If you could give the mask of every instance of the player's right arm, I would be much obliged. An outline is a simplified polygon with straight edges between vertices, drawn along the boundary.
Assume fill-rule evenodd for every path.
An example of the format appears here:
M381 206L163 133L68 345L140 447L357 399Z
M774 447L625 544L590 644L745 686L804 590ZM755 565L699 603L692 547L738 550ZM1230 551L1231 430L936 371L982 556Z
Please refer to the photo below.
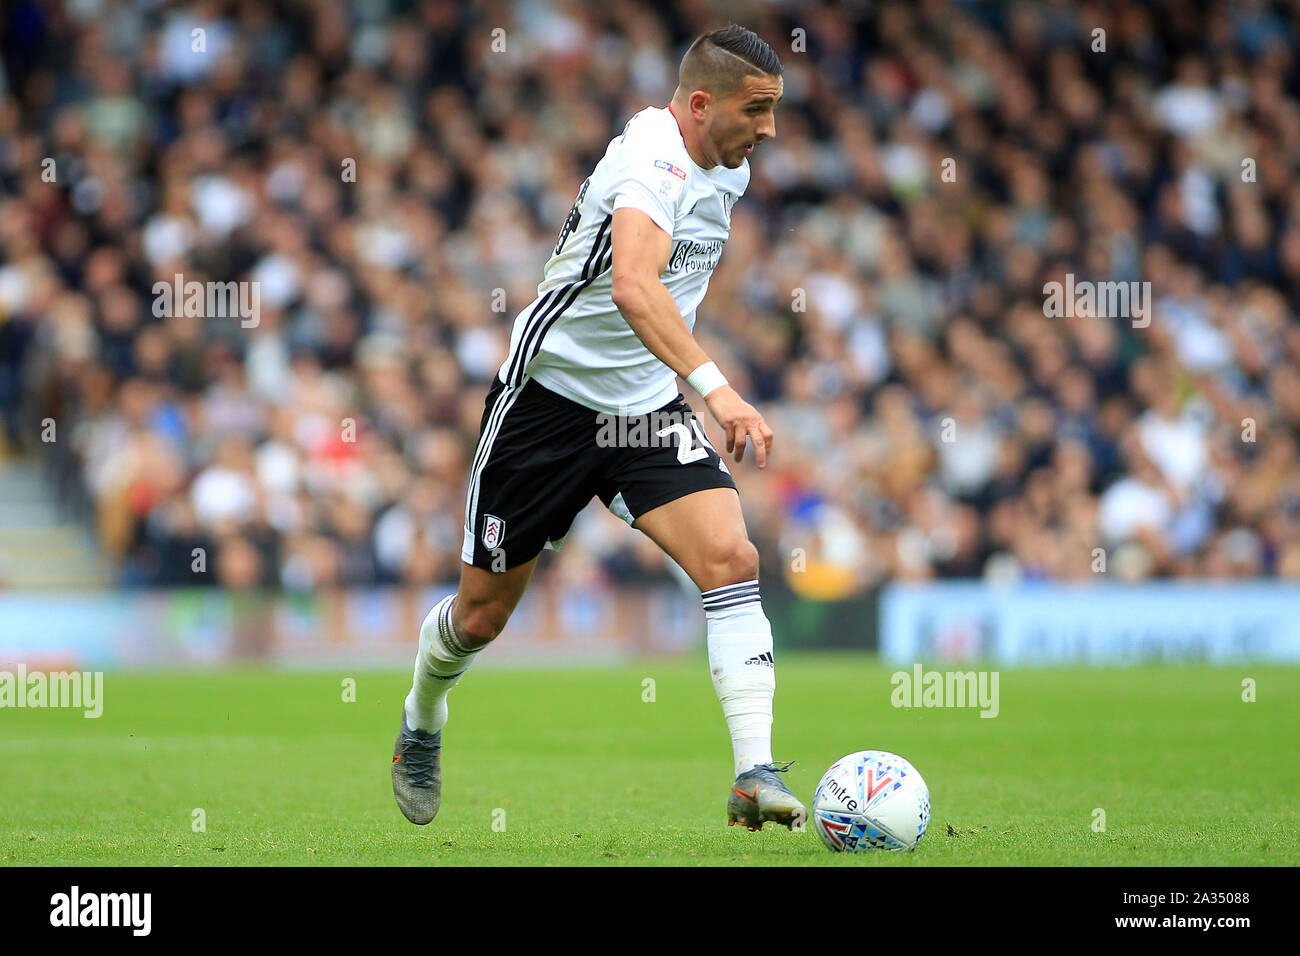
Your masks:
M660 280L671 254L671 237L645 213L635 208L625 207L614 210L611 224L612 262L612 299L630 326L650 352L684 379L710 360L693 336L682 317L671 294ZM710 391L704 401L726 434L726 448L739 463L743 458L747 436L753 441L759 467L764 467L774 434L759 412L727 384Z

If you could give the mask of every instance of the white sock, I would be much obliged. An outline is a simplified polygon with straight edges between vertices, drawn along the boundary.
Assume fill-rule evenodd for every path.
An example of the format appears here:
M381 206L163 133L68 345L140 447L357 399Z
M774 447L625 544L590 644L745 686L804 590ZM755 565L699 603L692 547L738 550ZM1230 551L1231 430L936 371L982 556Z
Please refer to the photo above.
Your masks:
M443 599L429 612L421 627L419 649L414 667L413 686L405 701L406 720L409 727L433 733L442 729L448 720L447 695L476 657L478 652L467 652L455 634L452 621L453 594Z
M708 655L712 679L732 739L735 774L739 774L758 764L771 763L771 732L775 683L772 635L770 625L762 609L757 580L704 591L701 596L706 614Z

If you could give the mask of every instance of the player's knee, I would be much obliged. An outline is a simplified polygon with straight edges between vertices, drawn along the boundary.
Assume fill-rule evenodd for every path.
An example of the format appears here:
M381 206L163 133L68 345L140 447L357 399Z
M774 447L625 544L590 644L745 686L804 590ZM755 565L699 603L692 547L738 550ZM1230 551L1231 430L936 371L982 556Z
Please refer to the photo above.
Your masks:
M469 649L476 650L486 645L496 638L504 628L509 616L508 612L495 603L467 603L463 606L459 599L454 608L453 620L457 636Z
M759 561L757 549L747 538L740 537L736 539L720 541L710 556L708 578L711 587L720 587L730 584L756 580L758 576L758 567Z

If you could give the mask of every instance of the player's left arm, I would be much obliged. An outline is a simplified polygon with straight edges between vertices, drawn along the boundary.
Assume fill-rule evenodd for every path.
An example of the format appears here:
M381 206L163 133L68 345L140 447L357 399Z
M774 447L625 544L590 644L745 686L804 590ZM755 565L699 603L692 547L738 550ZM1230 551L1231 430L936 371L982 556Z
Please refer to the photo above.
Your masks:
M686 378L710 360L685 323L671 294L660 279L667 265L671 251L671 237L645 213L635 208L625 207L614 210L611 227L612 263L612 299L630 326L649 351L681 377ZM705 403L726 433L726 450L734 453L736 463L742 461L747 437L753 440L758 466L764 468L774 435L759 412L727 384L711 389L704 397Z

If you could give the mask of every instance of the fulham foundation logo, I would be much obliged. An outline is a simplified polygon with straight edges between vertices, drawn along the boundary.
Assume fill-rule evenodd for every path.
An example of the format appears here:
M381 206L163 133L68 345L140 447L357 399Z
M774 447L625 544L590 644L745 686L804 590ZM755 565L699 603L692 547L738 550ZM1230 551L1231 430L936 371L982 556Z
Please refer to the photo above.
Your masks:
M72 885L70 893L55 893L51 898L50 925L56 927L131 927L134 936L148 936L151 930L151 893L82 893L77 885Z
M504 534L504 520L492 515L485 515L482 539L484 546L489 550L495 550L502 541Z

